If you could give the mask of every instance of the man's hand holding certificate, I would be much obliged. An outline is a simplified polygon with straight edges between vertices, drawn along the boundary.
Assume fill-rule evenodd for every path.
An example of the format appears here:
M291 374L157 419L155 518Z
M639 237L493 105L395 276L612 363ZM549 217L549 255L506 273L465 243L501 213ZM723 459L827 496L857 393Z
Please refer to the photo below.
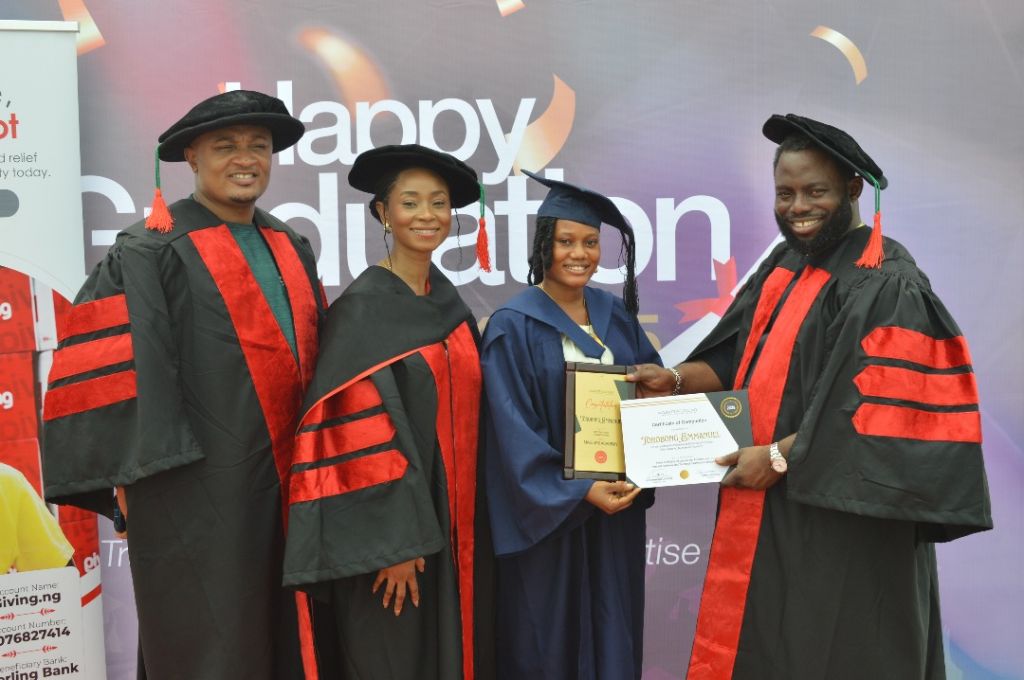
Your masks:
M728 470L714 461L718 458L752 444L749 408L746 391L702 393L622 401L621 415L627 479L644 488L714 482L720 482Z

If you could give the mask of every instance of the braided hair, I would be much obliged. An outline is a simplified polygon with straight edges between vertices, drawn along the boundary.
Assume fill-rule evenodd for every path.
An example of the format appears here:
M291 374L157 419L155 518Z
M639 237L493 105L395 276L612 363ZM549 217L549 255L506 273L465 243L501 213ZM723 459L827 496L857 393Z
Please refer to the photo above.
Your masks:
M529 269L527 280L528 285L535 285L544 281L544 274L552 266L554 237L557 218L548 216L536 217L536 229L533 242L533 248L528 261ZM625 264L626 276L623 288L622 297L625 307L635 317L639 311L638 290L635 278L635 241L632 229L619 229L622 237L622 245L619 256L619 266Z

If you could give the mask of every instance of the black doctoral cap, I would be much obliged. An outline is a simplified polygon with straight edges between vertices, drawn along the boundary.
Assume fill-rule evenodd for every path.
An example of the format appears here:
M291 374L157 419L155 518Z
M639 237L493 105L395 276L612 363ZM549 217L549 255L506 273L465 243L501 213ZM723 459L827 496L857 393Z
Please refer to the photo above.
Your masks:
M295 144L305 132L304 124L290 114L281 100L263 93L249 90L236 90L219 94L206 99L195 106L159 136L155 162L155 193L151 211L145 222L146 228L165 233L173 229L173 219L162 196L160 178L160 161L180 162L185 160L184 151L193 140L204 133L226 127L240 125L256 125L268 128L272 136L272 150L277 152Z
M565 182L547 178L523 169L523 173L549 188L548 193L538 209L537 216L574 221L600 229L602 224L608 224L621 232L625 252L626 280L623 292L623 299L628 309L635 314L638 310L638 302L636 298L635 271L635 244L634 233L631 226L614 203L607 197L592 190Z
M454 208L460 208L479 200L480 204L479 228L476 247L478 259L484 271L490 271L490 262L484 210L484 195L482 185L478 183L476 171L462 161L449 154L416 144L388 145L363 152L356 158L348 176L349 183L352 187L374 195L368 204L371 214L380 222L383 218L377 213L376 203L388 187L384 185L402 171L413 168L424 168L437 174L447 183L451 203Z
M878 268L884 258L881 235L880 192L889 185L882 170L849 134L839 128L805 117L794 114L773 114L764 124L762 130L764 137L780 145L789 135L800 134L808 138L838 162L863 178L874 187L875 205L874 228L860 259L856 263L860 267Z
M245 90L237 90L219 94L202 101L160 135L158 151L160 160L171 162L185 161L184 149L197 137L207 132L220 128L239 125L256 125L268 128L271 132L273 151L278 152L295 144L304 134L305 128L303 123L291 115L281 100L260 92Z
M885 189L888 184L882 170L849 134L842 130L827 124L805 117L794 114L774 114L763 125L763 135L775 143L780 144L793 133L799 133L805 135L842 164L852 170L873 185L877 183L880 189Z

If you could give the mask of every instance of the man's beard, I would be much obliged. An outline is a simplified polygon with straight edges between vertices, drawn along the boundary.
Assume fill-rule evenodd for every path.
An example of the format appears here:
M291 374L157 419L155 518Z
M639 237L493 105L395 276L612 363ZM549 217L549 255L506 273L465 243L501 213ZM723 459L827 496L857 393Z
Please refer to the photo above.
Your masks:
M830 219L825 222L815 236L809 240L804 240L797 237L789 226L784 218L775 212L775 217L780 231L791 248L804 256L815 255L826 251L836 244L850 230L852 219L852 202L849 198L845 198Z

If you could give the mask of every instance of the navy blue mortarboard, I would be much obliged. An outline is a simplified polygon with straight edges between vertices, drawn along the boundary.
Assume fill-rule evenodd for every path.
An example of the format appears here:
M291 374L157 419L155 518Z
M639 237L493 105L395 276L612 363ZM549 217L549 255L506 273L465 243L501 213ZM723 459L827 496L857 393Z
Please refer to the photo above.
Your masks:
M523 169L523 173L549 188L549 192L537 212L537 216L571 220L599 228L603 222L632 235L632 228L613 202L608 198L594 191L565 182L547 178Z
M632 227L613 202L607 197L594 191L562 181L550 179L524 169L523 173L549 188L549 192L538 209L537 217L571 220L600 229L602 224L607 224L619 230L622 236L626 271L626 279L623 291L623 300L628 310L634 314L638 312L638 303L635 279L635 241Z

